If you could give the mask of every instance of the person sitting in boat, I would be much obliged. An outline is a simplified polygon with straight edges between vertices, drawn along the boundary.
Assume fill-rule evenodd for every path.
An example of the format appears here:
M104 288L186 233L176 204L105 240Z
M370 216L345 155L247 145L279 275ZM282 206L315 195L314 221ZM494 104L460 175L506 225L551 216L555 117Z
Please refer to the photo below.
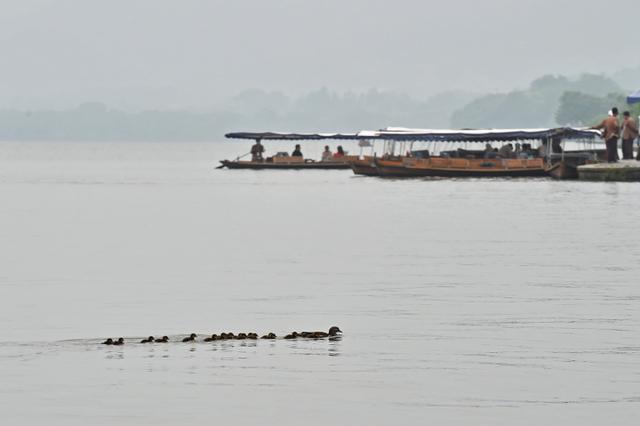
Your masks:
M261 141L260 139L256 139L256 143L253 145L251 149L252 161L257 162L262 162L263 160L263 154L265 150L263 144L262 146Z
M298 143L297 145L296 143L294 151L292 152L291 156L296 157L303 157L303 155L301 151L301 147Z
M521 143L516 143L514 152L515 158L522 159L524 159L528 158L528 154Z
M330 149L329 146L325 146L322 155L322 161L329 161L333 158L333 154Z
M484 158L486 159L495 158L497 157L497 154L491 144L487 143L485 146L484 154Z
M499 153L500 157L505 158L511 158L513 153L513 145L510 143L504 145L499 149Z
M337 148L337 152L333 155L333 158L341 158L345 156L345 153L342 146L338 146Z

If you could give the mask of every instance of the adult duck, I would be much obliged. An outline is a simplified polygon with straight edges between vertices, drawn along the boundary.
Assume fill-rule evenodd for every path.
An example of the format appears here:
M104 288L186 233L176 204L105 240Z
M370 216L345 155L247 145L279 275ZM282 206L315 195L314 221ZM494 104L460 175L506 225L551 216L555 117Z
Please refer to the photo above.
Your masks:
M317 331L311 332L303 332L301 333L301 337L310 338L319 338L334 337L338 335L338 334L343 332L336 326L332 326L328 331L328 332Z
M195 333L191 333L189 337L186 337L182 339L182 342L191 342L195 341L195 340L197 336Z

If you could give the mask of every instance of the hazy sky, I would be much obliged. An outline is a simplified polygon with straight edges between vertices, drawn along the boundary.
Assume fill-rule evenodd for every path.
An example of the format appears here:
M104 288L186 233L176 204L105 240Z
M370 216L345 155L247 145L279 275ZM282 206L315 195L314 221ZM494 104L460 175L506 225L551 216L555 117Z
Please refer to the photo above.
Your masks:
M421 97L444 90L461 89L479 91L507 90L519 86L544 73L608 72L640 65L640 0L619 0L615 3L595 0L469 0L447 1L411 0L53 0L1 0L0 5L0 107L63 107L94 100L125 108L204 108L247 88L261 88L295 94L325 86L337 90L366 90L373 87L411 93Z

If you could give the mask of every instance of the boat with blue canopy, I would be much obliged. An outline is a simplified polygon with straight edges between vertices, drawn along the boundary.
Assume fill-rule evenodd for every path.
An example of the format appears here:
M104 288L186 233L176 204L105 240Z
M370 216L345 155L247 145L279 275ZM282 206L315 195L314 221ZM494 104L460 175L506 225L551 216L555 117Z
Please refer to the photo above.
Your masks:
M577 177L577 166L599 161L603 153L591 144L601 142L600 132L595 130L565 127L536 129L469 129L457 130L417 129L393 127L375 131L365 131L358 133L358 137L384 141L383 156L375 156L365 165L354 163L352 168L356 174L373 175L385 177L450 177L543 176L550 175L557 178L568 178ZM585 149L565 150L565 144L573 140L574 145L589 144ZM417 150L417 144L423 145Z
M291 155L287 152L278 152L270 157L254 156L249 160L243 160L252 153L250 152L231 160L221 160L219 168L264 170L269 169L273 170L292 169L298 170L313 169L325 170L330 169L350 169L352 161L356 160L360 156L346 155L337 155L321 160L312 159ZM229 139L254 140L258 145L265 141L321 141L336 140L355 141L360 139L356 133L291 133L269 132L236 132L226 134L225 137Z

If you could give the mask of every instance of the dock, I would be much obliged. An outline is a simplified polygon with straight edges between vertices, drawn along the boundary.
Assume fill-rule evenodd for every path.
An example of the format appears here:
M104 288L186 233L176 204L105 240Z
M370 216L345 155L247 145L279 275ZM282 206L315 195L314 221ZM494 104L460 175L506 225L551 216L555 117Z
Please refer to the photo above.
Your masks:
M640 161L632 160L621 160L615 163L602 163L578 166L578 175L580 180L593 181L640 181Z

